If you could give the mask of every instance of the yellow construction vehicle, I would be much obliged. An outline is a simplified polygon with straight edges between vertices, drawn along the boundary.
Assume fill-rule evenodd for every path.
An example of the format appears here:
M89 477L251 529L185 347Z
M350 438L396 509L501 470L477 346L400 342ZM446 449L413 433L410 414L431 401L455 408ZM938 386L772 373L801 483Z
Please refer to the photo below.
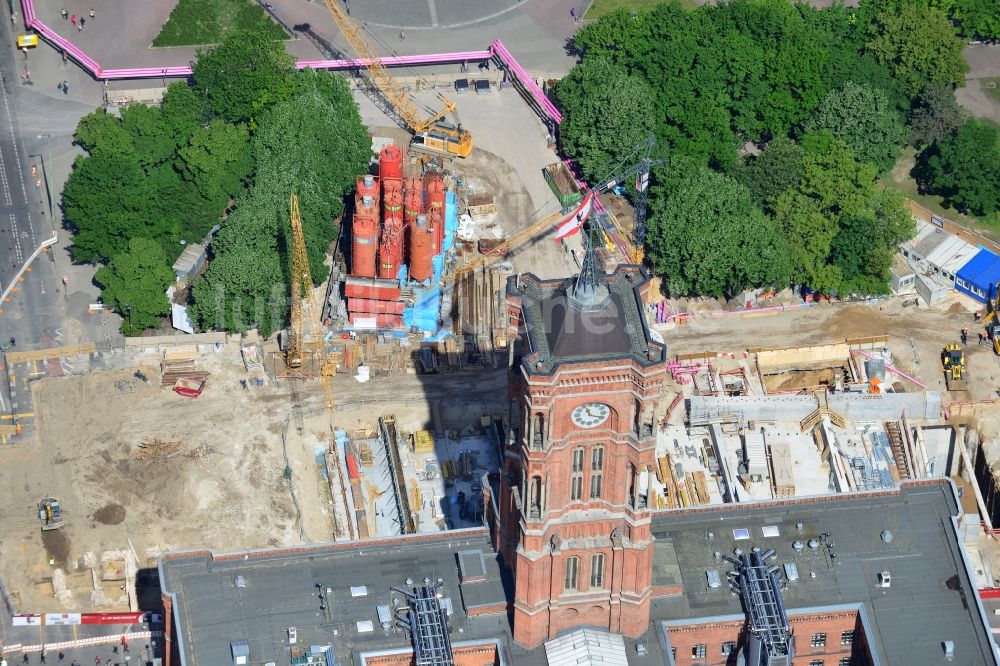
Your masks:
M986 328L986 332L991 341L995 354L1000 355L1000 318L997 313L998 302L998 291L1000 291L1000 284L993 286L992 295L987 295L987 303L988 313L979 322Z
M413 145L419 149L465 157L471 153L474 144L471 133L463 129L458 119L454 102L442 95L436 95L443 107L425 117L419 111L411 95L390 73L361 27L350 16L339 0L324 0L328 11L353 51L356 58L368 61L365 67L371 84L377 89L388 109L382 109L397 115L396 119L414 134ZM443 119L450 115L456 118L455 124L448 123Z
M963 391L967 390L968 386L966 371L964 351L959 344L950 344L945 347L942 353L942 359L945 375L946 384L949 391Z
M59 529L64 526L64 522L61 512L61 506L58 499L50 497L46 497L38 502L38 514L41 524L41 529L44 531Z

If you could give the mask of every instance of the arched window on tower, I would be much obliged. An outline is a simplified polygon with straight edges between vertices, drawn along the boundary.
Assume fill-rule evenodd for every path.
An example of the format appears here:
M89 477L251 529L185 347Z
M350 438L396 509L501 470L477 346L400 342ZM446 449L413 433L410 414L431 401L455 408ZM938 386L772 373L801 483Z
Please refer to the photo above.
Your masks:
M628 506L631 508L635 508L635 496L636 474L636 469L634 465L630 463L628 467Z
M531 480L530 491L530 517L534 519L540 519L541 515L542 489L542 480L540 476L533 476Z
M572 464L570 490L570 501L580 501L582 498L584 459L585 454L583 447L578 447L573 449L572 454Z
M579 557L573 556L566 559L564 583L564 589L568 591L574 591L578 589Z
M590 484L590 493L589 495L591 499L600 499L603 494L603 483L604 455L605 451L603 446L599 445L593 447L592 452Z
M540 412L535 414L534 420L533 443L533 448L536 450L543 450L545 447L545 418L543 413Z
M602 553L592 555L591 570L590 588L604 588L605 555Z

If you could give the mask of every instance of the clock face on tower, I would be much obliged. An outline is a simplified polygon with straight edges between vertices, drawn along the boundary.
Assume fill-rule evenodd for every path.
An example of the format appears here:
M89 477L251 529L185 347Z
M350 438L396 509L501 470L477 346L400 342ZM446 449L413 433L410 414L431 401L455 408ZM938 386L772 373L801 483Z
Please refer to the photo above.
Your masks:
M595 402L583 404L577 407L572 411L571 416L572 421L577 427L584 428L594 428L604 423L610 415L610 407L606 404Z

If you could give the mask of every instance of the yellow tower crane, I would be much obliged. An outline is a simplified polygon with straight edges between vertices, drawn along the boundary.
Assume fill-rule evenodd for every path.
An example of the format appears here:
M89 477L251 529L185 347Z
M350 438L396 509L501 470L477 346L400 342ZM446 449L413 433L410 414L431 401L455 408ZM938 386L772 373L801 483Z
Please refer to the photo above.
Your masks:
M319 319L319 310L313 298L313 285L299 209L299 201L296 193L290 196L291 248L291 308L288 344L286 350L286 363L289 368L302 371L306 354L310 352L319 360L327 405L332 411L334 404L331 375L335 374L335 362L332 357L324 353L323 332ZM306 320L308 320L308 330L306 330Z
M426 117L422 115L408 91L392 76L361 27L350 16L337 0L324 0L327 9L357 58L368 61L365 67L370 78L390 108L414 135L413 143L431 151L466 157L472 152L473 144L471 133L463 129L457 119L456 106L451 100L439 94L438 98L443 105L441 109ZM447 123L444 118L450 114L455 115L457 124Z

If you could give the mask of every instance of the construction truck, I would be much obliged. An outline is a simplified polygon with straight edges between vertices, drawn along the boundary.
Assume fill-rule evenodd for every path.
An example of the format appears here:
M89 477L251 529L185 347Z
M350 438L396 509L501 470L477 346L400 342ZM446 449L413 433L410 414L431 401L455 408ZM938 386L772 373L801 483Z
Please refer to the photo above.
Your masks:
M50 497L46 497L39 501L38 506L38 514L41 524L41 529L44 531L59 529L64 526L64 521L61 514L61 506L58 499Z
M964 391L968 389L968 384L966 374L965 358L963 348L958 344L950 344L943 349L942 356L942 361L944 369L947 388L950 391Z

